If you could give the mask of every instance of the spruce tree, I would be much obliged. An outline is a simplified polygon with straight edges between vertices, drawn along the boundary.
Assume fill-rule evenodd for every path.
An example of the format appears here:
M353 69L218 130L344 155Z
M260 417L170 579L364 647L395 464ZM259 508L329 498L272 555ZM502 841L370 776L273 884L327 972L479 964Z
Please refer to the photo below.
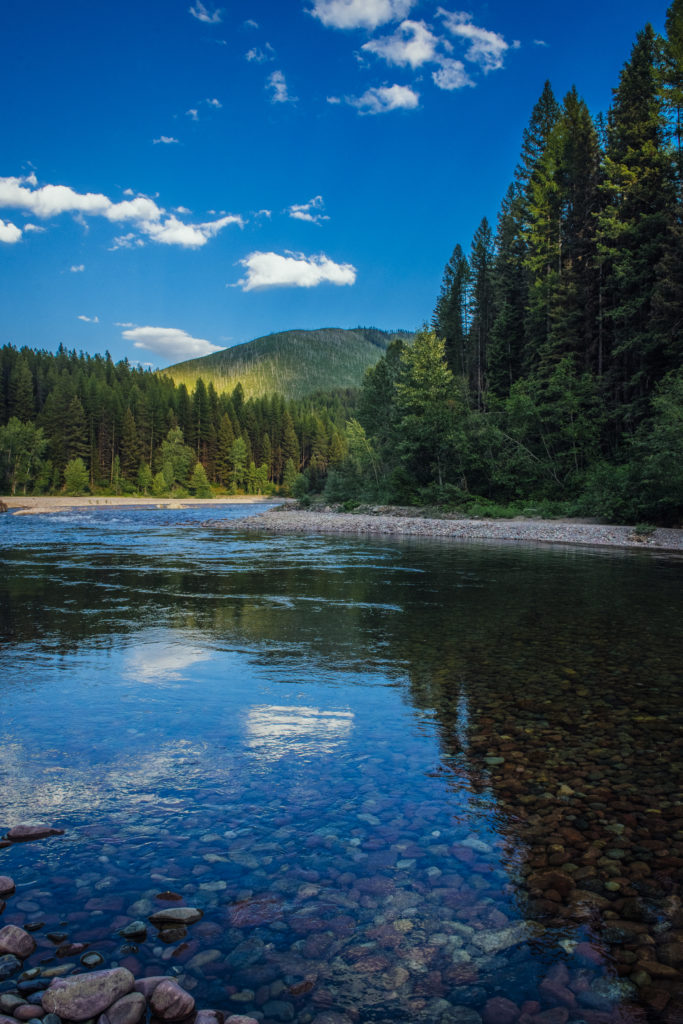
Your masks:
M470 267L461 247L457 244L444 270L441 289L432 318L432 327L438 337L444 340L447 363L452 373L466 375L466 345L469 326L468 318Z

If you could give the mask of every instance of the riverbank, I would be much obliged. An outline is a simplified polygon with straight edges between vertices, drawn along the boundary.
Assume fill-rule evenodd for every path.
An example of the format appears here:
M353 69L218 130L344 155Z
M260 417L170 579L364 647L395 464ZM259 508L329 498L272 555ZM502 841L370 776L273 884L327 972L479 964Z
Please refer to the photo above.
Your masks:
M90 495L77 497L67 496L0 496L0 507L4 502L9 512L16 514L42 514L58 512L67 509L88 509L96 507L128 507L181 509L186 507L211 506L231 504L253 504L283 500L267 496L251 495L222 496L208 499L200 499L191 497L183 498L130 497L118 496L97 496Z
M500 520L458 518L453 516L433 517L417 514L410 510L385 507L371 512L349 513L327 510L308 510L280 506L240 521L239 529L288 534L376 535L388 537L418 537L443 538L461 541L487 540L606 547L633 548L677 552L683 552L683 530L659 528L648 534L637 534L632 526L608 525L591 521L567 520L512 519ZM216 522L204 524L219 529L234 529L234 523Z

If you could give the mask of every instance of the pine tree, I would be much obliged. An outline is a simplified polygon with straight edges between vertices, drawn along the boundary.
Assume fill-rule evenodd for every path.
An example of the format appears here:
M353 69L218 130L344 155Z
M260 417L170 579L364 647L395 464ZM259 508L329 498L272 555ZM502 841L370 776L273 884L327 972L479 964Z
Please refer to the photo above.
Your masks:
M491 332L494 320L494 300L493 267L494 258L492 230L484 217L473 238L470 262L471 282L471 300L472 306L471 325L468 337L468 374L477 408L482 409L485 404L485 395L487 388L487 376L488 354Z
M35 411L33 377L30 367L26 358L22 355L16 360L9 377L9 416L17 417L23 423L34 419Z
M495 315L490 334L488 379L491 392L500 397L507 395L511 386L521 375L524 344L524 328L527 281L524 265L525 257L525 244L522 231L520 193L514 184L509 187L501 206L495 243L495 256L493 272L494 305Z
M667 370L667 341L653 324L653 299L660 266L671 240L671 221L676 195L673 155L666 144L666 125L659 85L661 45L650 24L637 37L630 59L623 68L608 120L608 144L604 167L606 203L598 223L598 239L603 278L603 306L610 351L609 381L616 412L616 435L638 423L647 411L648 395Z
M461 247L457 244L444 270L441 289L432 318L432 328L439 337L444 339L447 363L452 373L464 375L467 373L466 360L466 348L469 325L468 319L470 267Z
M122 425L120 444L120 455L122 472L124 477L130 480L135 479L140 463L140 447L135 419L129 405L125 412Z

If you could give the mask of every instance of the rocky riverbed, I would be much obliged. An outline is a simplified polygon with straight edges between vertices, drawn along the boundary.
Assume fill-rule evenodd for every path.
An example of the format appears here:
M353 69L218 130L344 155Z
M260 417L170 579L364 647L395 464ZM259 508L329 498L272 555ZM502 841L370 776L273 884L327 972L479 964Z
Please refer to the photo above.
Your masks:
M347 513L328 508L311 510L280 506L240 521L240 529L288 534L324 533L328 534L398 536L441 538L463 541L477 541L486 540L648 549L674 552L683 550L683 530L659 528L647 533L638 533L633 526L610 525L574 520L509 519L471 519L448 516L439 517L415 514L413 510L383 506ZM222 529L235 528L233 523L214 521L204 525Z

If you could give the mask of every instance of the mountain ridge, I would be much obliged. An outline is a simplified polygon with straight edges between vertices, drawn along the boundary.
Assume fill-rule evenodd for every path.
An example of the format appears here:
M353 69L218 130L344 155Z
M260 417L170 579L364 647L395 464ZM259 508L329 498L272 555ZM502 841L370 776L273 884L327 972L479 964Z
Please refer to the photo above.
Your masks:
M302 398L316 392L360 386L366 370L382 357L391 341L396 337L409 338L412 334L404 330L387 331L372 327L348 329L331 327L308 330L296 329L269 334L208 355L174 364L161 372L172 378L177 385L183 383L192 391L200 377L207 386L211 382L218 393L231 392L239 381L247 399L273 393L280 393L286 398Z

